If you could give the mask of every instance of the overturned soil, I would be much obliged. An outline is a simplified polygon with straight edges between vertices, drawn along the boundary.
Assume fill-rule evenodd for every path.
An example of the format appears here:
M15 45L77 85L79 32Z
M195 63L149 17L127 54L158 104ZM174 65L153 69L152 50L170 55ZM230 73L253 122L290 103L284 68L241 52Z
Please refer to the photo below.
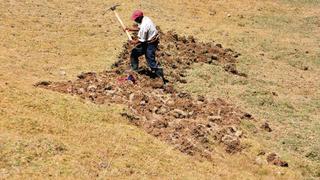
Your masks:
M188 37L180 36L173 32L161 33L161 43L157 52L157 58L161 65L164 69L166 77L169 81L168 85L163 86L161 80L156 78L151 71L147 68L143 56L141 59L141 70L137 73L128 72L129 64L130 50L132 47L128 44L124 44L124 50L118 57L118 61L112 66L111 70L98 73L90 72L80 74L75 81L61 82L38 82L36 86L60 92L79 96L83 98L98 104L109 103L123 104L129 107L122 113L131 123L143 129L154 136L172 145L180 151L189 155L205 157L209 159L214 151L214 147L218 145L223 146L228 153L235 153L240 151L244 148L241 142L243 134L239 126L240 122L244 120L252 120L253 117L221 99L201 96L193 96L186 92L182 92L174 88L173 84L178 83L187 83L186 78L186 70L191 68L192 63L206 63L223 67L225 70L235 75L246 76L246 75L237 71L236 66L236 57L240 55L230 49L225 49L219 44L213 42L209 43L198 42L191 36Z

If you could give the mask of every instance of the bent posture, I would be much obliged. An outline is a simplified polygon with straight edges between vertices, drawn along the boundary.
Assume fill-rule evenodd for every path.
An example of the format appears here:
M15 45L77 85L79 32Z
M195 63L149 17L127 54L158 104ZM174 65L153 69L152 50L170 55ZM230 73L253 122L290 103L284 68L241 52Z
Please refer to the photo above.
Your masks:
M138 25L131 28L127 28L124 30L133 31L138 31L138 38L139 39L130 41L130 43L136 46L131 52L130 60L131 62L131 69L134 71L138 71L139 67L139 60L138 58L144 54L148 65L155 74L163 80L164 84L166 83L164 76L163 70L159 65L156 60L156 50L159 43L159 35L155 25L149 17L143 15L143 11L137 10L132 14L131 19L137 23Z

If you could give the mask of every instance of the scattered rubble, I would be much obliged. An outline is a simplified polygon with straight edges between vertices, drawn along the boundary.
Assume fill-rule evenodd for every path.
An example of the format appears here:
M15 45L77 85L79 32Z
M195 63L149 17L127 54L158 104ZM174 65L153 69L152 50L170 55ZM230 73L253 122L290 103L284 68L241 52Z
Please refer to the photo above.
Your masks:
M126 117L133 124L143 129L154 136L173 145L182 152L190 155L204 157L210 159L214 146L218 143L225 147L226 152L231 153L235 153L239 152L244 148L241 143L241 138L243 138L243 132L239 126L241 121L254 119L251 115L240 110L222 99L202 96L195 97L186 92L182 92L176 89L170 84L164 87L156 83L154 74L146 68L145 61L141 61L141 68L138 74L133 74L128 72L129 66L129 53L131 48L129 44L124 44L124 51L120 54L116 63L114 63L111 70L98 73L91 72L85 73L81 73L75 81L59 82L41 82L36 84L36 86L63 93L67 93L75 95L98 104L109 103L123 104L128 106L127 111L123 112L122 116ZM226 71L236 75L245 76L236 70L235 62L235 58L238 54L229 49L227 50L223 49L221 45L213 43L201 43L191 36L180 36L173 32L161 33L162 39L157 56L165 70L166 78L172 83L176 82L185 83L186 70L191 68L192 63L205 63L219 65L226 67ZM129 74L134 76L134 81L127 78Z
M183 79L186 75L186 70L191 68L191 65L195 63L204 63L222 66L224 70L232 74L240 76L247 77L247 74L239 72L236 67L236 57L240 56L240 53L238 53L229 48L224 50L221 44L212 42L208 43L199 42L192 36L181 36L171 31L164 33L160 29L161 35L161 39L159 47L159 51L157 53L157 59L164 68L166 76L173 82L186 83L185 79ZM118 57L118 61L112 65L113 68L117 68L120 73L128 69L128 61L130 58L130 50L132 47L128 44L124 44L123 48L124 50ZM145 64L145 61L141 61L142 64ZM144 69L141 71L146 73Z

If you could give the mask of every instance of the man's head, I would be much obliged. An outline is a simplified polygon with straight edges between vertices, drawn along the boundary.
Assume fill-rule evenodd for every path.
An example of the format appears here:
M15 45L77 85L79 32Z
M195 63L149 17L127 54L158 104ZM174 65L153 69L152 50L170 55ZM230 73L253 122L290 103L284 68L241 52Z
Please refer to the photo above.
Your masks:
M140 10L135 10L132 15L131 18L132 20L138 23L141 23L143 18L143 12Z

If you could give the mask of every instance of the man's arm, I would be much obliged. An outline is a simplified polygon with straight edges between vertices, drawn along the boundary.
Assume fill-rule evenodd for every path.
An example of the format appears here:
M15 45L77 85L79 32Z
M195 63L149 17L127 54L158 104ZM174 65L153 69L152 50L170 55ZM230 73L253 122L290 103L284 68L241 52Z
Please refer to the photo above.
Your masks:
M133 26L132 28L128 28L128 27L123 30L127 31L125 30L130 31L135 31L133 32L138 31L141 29L137 26Z
M128 42L133 45L138 45L136 44L142 43L137 39L135 39Z

